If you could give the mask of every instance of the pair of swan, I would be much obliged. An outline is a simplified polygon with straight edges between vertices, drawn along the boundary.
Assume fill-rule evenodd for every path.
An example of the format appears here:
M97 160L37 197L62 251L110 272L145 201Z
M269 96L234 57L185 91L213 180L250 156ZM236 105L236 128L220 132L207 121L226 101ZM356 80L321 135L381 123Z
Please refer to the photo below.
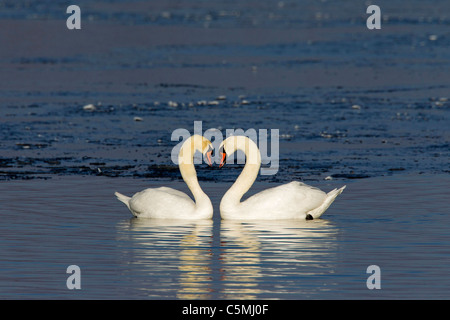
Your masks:
M240 150L244 152L246 157L246 163L243 170L235 182L225 194L220 203L220 212L222 219L239 220L267 220L300 219L310 220L319 218L327 209L339 194L344 190L345 186L326 193L314 187L295 181L265 190L254 195L241 203L241 199L253 184L257 177L261 163L260 151L255 143L246 136L231 136L221 143L219 150L221 159L220 168L226 161L226 156ZM185 193L171 188L163 187L146 189L137 193L131 198L116 192L117 198L127 206L133 215L137 217L167 219L210 219L213 215L213 207L209 198L203 191L198 182L193 160L195 151L199 151L206 157L208 164L212 166L211 157L213 149L212 143L201 135L193 135L184 142L180 150L178 158L181 175L194 196L195 202Z

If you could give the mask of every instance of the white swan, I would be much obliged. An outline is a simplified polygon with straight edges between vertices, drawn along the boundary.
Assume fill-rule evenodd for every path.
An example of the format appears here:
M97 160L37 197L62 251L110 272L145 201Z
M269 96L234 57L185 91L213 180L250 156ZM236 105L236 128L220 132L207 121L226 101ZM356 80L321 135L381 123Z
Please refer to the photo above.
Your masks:
M328 194L314 187L295 181L265 190L256 194L241 203L241 198L250 188L256 179L261 165L261 157L260 152L256 144L250 138L243 136L231 136L221 143L220 149L221 168L225 162L227 152L231 154L238 150L244 151L246 158L246 163L243 170L235 182L225 194L220 203L220 212L222 219L257 220L304 219L309 220L319 218L326 210L340 193L344 190L345 186L331 191Z
M163 219L210 219L213 214L213 207L209 197L202 190L198 182L193 160L195 151L199 151L206 156L209 165L211 165L211 155L213 147L210 141L202 136L198 135L193 135L184 142L180 150L178 158L180 171L184 181L188 186L194 197L195 203L187 194L169 187L149 188L137 193L131 198L116 192L117 198L127 206L133 215L137 217Z

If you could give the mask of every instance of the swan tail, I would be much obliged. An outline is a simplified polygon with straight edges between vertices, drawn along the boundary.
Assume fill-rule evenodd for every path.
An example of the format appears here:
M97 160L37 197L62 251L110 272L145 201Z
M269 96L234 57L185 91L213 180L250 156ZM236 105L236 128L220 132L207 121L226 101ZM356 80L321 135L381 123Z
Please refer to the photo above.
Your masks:
M340 195L346 187L347 186L344 186L338 189L337 188L327 193L327 196L324 202L318 207L308 212L307 217L307 219L316 219L320 217L329 207L334 201L338 195Z
M130 209L129 201L131 198L122 194L118 192L115 192L115 195L119 201L123 202L126 206Z

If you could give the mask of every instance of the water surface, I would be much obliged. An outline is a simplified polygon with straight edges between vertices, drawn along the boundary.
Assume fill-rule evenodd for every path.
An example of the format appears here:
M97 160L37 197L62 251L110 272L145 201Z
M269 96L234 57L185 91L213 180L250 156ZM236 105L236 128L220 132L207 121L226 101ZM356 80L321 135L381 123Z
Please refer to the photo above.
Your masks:
M0 295L1 299L309 299L449 298L449 210L450 106L449 1L376 1L382 12L382 30L367 30L365 1L94 1L76 1L82 11L82 30L67 30L67 1L1 1L0 7ZM195 121L201 121L204 129L256 129L279 129L279 171L274 175L260 176L251 192L294 180L303 181L327 191L344 184L348 186L320 220L304 222L221 222L217 203L243 167L228 163L224 169L196 166L200 182L216 206L213 220L195 222L135 220L113 194L116 190L130 195L147 187L169 186L187 191L169 154L179 141L171 139L173 131L181 127L193 133ZM74 263L82 269L82 290L68 290L66 268ZM381 270L381 290L367 290L367 266L378 265Z
M116 179L96 177L66 177L47 180L1 182L1 216L0 249L2 253L0 267L2 271L0 295L2 299L31 299L38 298L61 299L336 299L447 299L450 283L448 272L450 238L449 203L445 190L450 182L448 176L418 175L386 178L374 178L350 181L345 191L320 219L311 221L241 222L221 221L216 205L227 187L224 183L201 182L215 204L214 219L191 222L175 220L166 221L133 218L126 207L115 199L113 192L117 189L127 193L162 184L136 179ZM381 270L381 290L369 290L366 285L368 265L378 265ZM68 290L66 268L74 264L81 268L81 290ZM315 183L326 191L339 183ZM185 191L183 184L166 181L163 185L170 185ZM267 184L257 182L252 192L266 188Z

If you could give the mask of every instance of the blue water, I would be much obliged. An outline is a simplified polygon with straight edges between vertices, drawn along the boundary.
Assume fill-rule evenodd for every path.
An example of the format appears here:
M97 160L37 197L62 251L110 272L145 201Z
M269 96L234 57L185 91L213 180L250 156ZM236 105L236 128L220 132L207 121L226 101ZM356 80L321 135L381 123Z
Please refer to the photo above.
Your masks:
M448 272L450 236L449 203L445 190L450 182L449 176L405 176L400 177L378 178L347 181L347 188L321 219L312 221L246 222L221 221L217 204L228 185L209 182L201 183L215 204L214 219L194 222L136 219L112 196L115 189L125 192L161 185L141 180L97 177L64 177L47 180L15 181L1 184L1 203L0 248L2 255L0 266L2 273L0 295L2 299L241 299L447 299L450 282ZM77 264L81 270L81 289L68 290L66 268ZM366 283L370 264L380 266L380 289L368 290ZM166 184L187 192L184 184L167 181ZM251 192L262 190L268 185L257 182ZM324 189L335 187L336 183L316 183Z
M366 3L359 1L310 1L119 1L76 1L82 11L82 30L67 30L66 1L1 1L0 7L0 298L5 299L109 299L404 299L448 299L449 215L450 104L449 3L445 1L378 1L382 14L382 30L366 29ZM194 121L202 121L202 132L211 129L278 129L280 160L277 174L260 176L251 192L295 180L304 181L327 191L343 185L348 186L320 220L303 222L233 223L219 220L218 201L243 167L235 164L209 169L205 164L196 167L200 182L215 204L214 219L197 223L136 220L113 195L116 190L130 195L147 187L171 186L188 192L169 153L178 142L171 139L172 132L179 127L194 132ZM66 267L75 264L81 268L81 290L68 290ZM379 265L381 272L381 290L369 290L366 285L369 265Z

